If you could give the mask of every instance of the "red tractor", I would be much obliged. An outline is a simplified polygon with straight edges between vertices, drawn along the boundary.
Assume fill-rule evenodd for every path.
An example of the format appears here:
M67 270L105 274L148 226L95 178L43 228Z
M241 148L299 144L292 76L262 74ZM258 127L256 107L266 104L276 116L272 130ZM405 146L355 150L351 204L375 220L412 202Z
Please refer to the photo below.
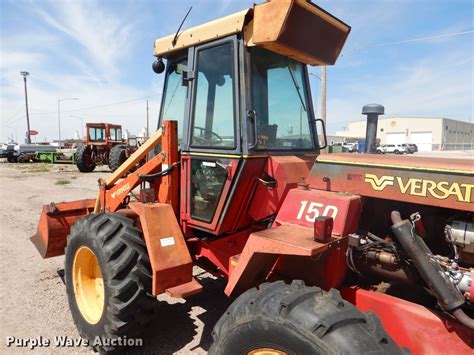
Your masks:
M87 123L86 128L87 134L86 139L86 143L78 146L76 155L77 159L76 164L80 172L91 172L95 169L96 165L108 165L112 172L116 170L137 148L137 142L136 138L130 138L125 142L122 136L122 129L121 125L105 123Z
M325 143L324 124L318 131L311 98L307 65L334 65L351 27L308 1L289 1L269 1L242 12L156 41L154 53L158 58L153 67L158 73L164 70L163 58L167 59L159 129L106 180L101 179L97 199L45 204L33 242L43 258L65 255L65 283L72 317L82 336L91 342L98 337L114 340L95 348L101 351L126 350L118 340L140 336L152 316L157 294L186 298L201 291L202 286L193 273L194 264L227 280L224 293L235 300L214 327L211 354L415 353L471 354L474 343L473 305L474 227L474 166L470 161L406 156L382 156L375 154L377 117L384 111L380 105L365 105L363 113L368 115L366 154L319 154ZM143 157L153 156L135 171L131 170Z

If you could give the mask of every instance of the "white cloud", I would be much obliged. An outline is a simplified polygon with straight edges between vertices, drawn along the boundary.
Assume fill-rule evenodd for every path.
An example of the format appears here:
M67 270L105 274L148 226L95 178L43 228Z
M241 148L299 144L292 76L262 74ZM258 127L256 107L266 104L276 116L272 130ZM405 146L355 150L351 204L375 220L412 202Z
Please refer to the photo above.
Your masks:
M448 52L433 54L407 63L403 63L391 68L382 75L372 79L353 82L345 88L350 94L344 100L339 97L328 98L328 130L334 132L346 126L348 122L363 118L360 112L363 105L374 102L385 105L386 116L406 116L447 117L455 119L467 120L474 115L473 104L472 57L466 55L467 48L459 48Z
M53 28L67 35L73 41L81 45L85 50L88 58L95 69L95 74L107 81L116 76L119 72L118 64L121 57L129 52L131 45L132 26L126 21L126 17L122 17L114 16L109 10L103 9L98 1L56 1L49 7L51 12L45 10L37 6L33 6L43 21Z
M96 122L100 121L120 123L135 133L139 133L146 121L145 99L110 106L99 109L69 112L84 107L95 106L148 96L155 94L145 85L139 88L122 83L123 65L133 52L132 36L135 30L136 19L130 22L126 14L118 14L105 7L106 4L95 1L54 1L56 2L18 3L18 10L36 17L35 26L37 33L31 31L7 33L2 33L2 44L0 56L1 80L1 141L13 132L21 142L26 125L23 90L23 81L19 73L23 70L29 70L28 87L31 128L40 131L40 140L58 138L57 119L57 98L77 97L80 101L66 101L61 103L62 137L72 137L76 130L81 131L80 121L69 116L73 115L84 117L84 122ZM154 129L158 110L158 100L156 96L150 99L150 120Z

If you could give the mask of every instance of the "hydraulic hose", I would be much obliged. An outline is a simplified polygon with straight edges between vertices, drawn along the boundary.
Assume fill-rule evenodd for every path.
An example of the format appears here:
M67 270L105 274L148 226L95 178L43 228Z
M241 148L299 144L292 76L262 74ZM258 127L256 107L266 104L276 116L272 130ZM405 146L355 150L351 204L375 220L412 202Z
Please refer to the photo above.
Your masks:
M160 172L152 174L144 175L146 174L138 174L138 176L141 180L145 181L152 182L156 179L167 175L170 174L175 167L181 163L179 162L175 162L177 163L174 163L168 168Z
M465 313L461 308L459 308L452 312L452 313L455 318L461 323L467 327L472 330L474 330L474 319L473 319L467 315Z
M409 255L418 271L437 299L439 304L442 309L453 314L459 321L470 329L474 329L474 320L465 314L459 307L465 303L465 299L445 274L439 264L430 257L432 254L422 238L412 231L412 223L408 220L402 220L399 211L392 211L391 215L392 223L392 230L405 251Z

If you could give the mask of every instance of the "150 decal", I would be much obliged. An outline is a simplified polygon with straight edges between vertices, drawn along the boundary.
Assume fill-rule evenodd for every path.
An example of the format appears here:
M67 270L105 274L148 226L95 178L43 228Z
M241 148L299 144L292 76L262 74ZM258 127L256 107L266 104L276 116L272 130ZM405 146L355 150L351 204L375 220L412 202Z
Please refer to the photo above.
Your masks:
M338 211L338 207L331 205L325 205L321 203L315 202L310 202L304 200L300 202L301 206L298 213L296 219L300 220L304 217L306 221L310 222L314 222L318 216L328 216L334 219L336 218Z

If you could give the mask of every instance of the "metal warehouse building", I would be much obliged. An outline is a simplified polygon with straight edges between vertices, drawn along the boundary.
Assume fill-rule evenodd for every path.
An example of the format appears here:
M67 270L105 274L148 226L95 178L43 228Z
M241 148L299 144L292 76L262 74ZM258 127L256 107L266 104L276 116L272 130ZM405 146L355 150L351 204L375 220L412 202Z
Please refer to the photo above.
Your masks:
M377 136L381 144L389 144L412 143L418 146L419 151L446 150L467 150L474 149L474 124L467 122L444 118L395 117L391 118L380 118L378 123ZM336 135L342 137L364 137L366 128L366 120L349 123L348 129L343 131L338 131Z

